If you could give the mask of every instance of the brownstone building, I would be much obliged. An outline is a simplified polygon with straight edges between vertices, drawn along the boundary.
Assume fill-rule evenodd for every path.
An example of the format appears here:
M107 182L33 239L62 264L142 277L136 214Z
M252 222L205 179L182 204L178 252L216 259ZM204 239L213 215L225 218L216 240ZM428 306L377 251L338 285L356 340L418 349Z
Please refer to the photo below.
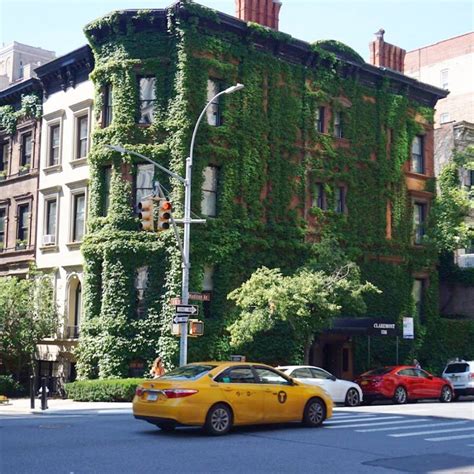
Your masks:
M35 254L37 197L40 142L40 122L37 117L40 112L41 88L38 80L30 79L0 92L0 106L11 106L9 112L10 126L0 129L0 276L13 275L21 276L27 273L30 263L34 261ZM22 105L22 97L25 97L31 101Z

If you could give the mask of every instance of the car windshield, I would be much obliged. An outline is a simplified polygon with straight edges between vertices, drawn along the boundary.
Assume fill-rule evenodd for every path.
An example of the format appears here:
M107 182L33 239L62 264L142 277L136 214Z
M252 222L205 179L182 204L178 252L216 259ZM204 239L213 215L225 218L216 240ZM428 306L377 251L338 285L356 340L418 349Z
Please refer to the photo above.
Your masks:
M171 371L160 377L160 380L195 380L203 376L216 367L217 366L211 365L194 365L194 364L177 368Z
M365 376L380 375L384 375L390 372L393 369L390 367L383 367L375 369L374 369L367 372L361 375Z
M445 370L445 373L463 373L469 371L469 364L465 363L454 363L448 365Z

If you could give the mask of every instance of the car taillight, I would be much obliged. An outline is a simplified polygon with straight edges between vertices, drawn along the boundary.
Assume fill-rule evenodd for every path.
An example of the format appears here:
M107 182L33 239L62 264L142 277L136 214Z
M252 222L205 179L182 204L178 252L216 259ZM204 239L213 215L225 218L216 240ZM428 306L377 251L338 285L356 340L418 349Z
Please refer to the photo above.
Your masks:
M141 397L143 393L143 387L139 386L136 389L135 394L136 396Z
M474 373L472 372L471 372L470 376L473 380L474 378Z
M190 396L194 394L198 393L198 390L190 389L166 389L162 391L166 394L167 398L181 398Z

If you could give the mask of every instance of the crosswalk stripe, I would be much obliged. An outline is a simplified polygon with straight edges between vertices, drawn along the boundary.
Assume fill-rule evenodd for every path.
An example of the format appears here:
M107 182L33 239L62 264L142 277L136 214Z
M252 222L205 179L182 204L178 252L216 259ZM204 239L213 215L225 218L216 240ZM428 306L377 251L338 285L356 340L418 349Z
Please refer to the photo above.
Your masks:
M416 432L409 433L393 434L388 435L388 436L395 437L406 437L424 435L429 434L446 433L455 432L466 431L470 431L474 430L474 426L466 428L455 428L449 429L435 430Z
M356 430L358 432L367 432L388 431L412 429L414 428L411 426L398 426L394 427L388 427L368 429ZM458 421L456 422L434 423L418 425L417 428L424 428L442 426L446 426L464 424L468 421ZM426 421L429 419L420 419L416 420L408 420L405 422L415 422Z
M335 412L334 412L333 413L333 417L341 418L352 417L373 417L377 416L376 414L358 413Z
M463 439L474 438L474 434L470 434L466 435L450 436L443 437L429 438L425 438L426 441L435 441L433 442L442 441L447 441L452 440Z
M393 424L402 422L400 421L384 421L382 422L360 423L351 424L345 425L328 426L326 427L332 429L341 428L355 428L360 427L377 426ZM402 418L398 416L393 416L395 417L385 417L382 419L400 418ZM325 425L329 424L326 421ZM383 418L379 418L377 419L381 419Z
M352 422L365 421L377 419L376 415L372 417L354 418L353 417L349 418L344 418L333 420L332 417L330 423L339 423Z

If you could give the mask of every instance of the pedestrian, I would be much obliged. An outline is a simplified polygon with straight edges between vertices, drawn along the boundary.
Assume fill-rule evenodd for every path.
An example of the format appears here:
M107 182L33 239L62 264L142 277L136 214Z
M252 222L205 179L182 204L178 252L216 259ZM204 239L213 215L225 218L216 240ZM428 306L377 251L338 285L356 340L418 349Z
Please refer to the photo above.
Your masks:
M162 361L161 357L157 357L153 363L152 368L151 366L150 374L153 378L157 378L163 375L164 375L165 371Z
M418 360L416 359L417 358L413 359L413 366L414 366L419 369L421 369L421 366Z

